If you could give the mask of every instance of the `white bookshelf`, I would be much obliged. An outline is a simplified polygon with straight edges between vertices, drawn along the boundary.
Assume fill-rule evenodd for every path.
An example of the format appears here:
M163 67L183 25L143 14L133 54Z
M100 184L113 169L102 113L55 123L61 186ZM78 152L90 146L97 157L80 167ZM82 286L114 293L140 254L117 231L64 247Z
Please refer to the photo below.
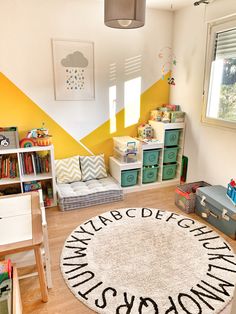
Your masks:
M51 201L51 206L56 206L56 182L55 177L54 154L54 149L53 144L49 146L38 146L26 148L6 149L0 149L0 156L6 155L12 156L10 155L16 156L18 168L19 177L13 178L0 178L0 191L4 191L4 187L18 186L20 192L24 194L24 183L34 181L38 181L43 182L48 180L52 189L52 195L53 197ZM33 173L26 174L23 167L23 163L22 159L25 153L37 153L40 152L47 152L49 156L49 172L37 173L35 163L33 169Z
M123 187L124 192L132 192L154 188L170 186L176 185L180 183L181 168L182 158L184 146L185 123L165 123L154 121L149 121L149 124L153 127L154 131L154 138L158 140L158 142L153 142L148 144L140 143L140 147L138 155L138 162L132 163L124 163L113 157L109 157L109 169L112 176L121 184L121 171L126 170L139 169L138 181L136 185L128 187ZM177 169L175 179L163 180L162 175L163 171L164 146L166 130L173 130L176 129L180 129L180 134L178 146L179 148L177 158ZM158 162L159 169L157 179L155 182L149 183L142 183L143 173L143 152L146 150L151 150L154 149L160 149L159 164Z

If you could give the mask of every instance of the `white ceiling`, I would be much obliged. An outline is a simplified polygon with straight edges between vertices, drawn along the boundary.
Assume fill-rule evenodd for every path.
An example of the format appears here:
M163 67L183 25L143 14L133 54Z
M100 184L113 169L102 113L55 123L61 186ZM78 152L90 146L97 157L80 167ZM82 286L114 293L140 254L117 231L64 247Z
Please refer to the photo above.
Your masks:
M169 10L174 9L172 10L177 10L186 6L194 5L192 4L197 0L146 0L147 6L148 7L152 8Z

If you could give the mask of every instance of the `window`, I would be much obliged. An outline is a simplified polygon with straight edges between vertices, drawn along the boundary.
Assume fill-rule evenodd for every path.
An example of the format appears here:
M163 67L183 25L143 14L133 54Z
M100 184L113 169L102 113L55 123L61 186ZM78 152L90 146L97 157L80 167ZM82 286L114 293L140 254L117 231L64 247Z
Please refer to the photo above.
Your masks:
M202 119L205 122L226 127L236 128L236 18L219 23L209 24L208 29L208 38L205 73L204 96L204 103Z

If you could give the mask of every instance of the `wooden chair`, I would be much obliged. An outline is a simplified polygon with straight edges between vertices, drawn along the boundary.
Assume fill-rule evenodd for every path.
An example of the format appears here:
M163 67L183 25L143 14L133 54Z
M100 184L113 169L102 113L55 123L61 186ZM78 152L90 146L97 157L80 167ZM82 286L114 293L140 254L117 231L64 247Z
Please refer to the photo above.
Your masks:
M39 190L40 204L41 213L42 217L43 241L43 246L41 249L42 254L44 262L45 270L47 285L48 288L52 288L52 282L51 269L50 256L48 238L48 234L46 216L44 204L43 199L42 190ZM27 251L14 254L7 255L5 258L10 258L13 264L14 263L15 264L17 268L26 267L30 266L35 265L35 259L33 250L31 251ZM38 273L37 272L33 272L22 276L19 276L19 279L27 278L29 277L38 275Z

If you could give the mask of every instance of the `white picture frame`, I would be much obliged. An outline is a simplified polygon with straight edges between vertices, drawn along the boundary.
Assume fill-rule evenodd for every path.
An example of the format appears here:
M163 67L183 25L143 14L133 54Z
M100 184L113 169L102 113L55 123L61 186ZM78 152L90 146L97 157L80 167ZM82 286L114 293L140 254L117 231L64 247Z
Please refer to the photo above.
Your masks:
M54 84L55 100L73 101L80 100L95 100L94 81L94 46L93 42L87 42L75 40L67 40L53 39L52 42L54 75Z

